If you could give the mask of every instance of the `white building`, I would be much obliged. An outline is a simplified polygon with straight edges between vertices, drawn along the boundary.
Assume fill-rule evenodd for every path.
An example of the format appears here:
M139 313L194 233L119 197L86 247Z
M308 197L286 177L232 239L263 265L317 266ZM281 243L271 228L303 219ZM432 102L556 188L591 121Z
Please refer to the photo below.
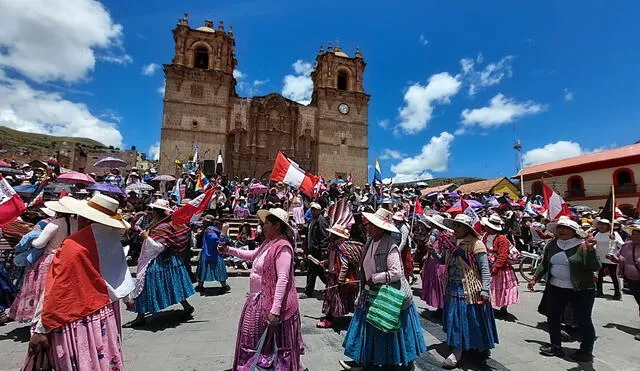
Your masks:
M514 178L524 178L524 193L532 195L542 194L542 181L546 183L564 198L566 202L572 205L586 205L596 209L605 204L613 184L615 190L616 198L616 203L622 212L630 216L635 216L640 194L637 186L640 181L640 142L636 144L562 160L527 167L522 169Z

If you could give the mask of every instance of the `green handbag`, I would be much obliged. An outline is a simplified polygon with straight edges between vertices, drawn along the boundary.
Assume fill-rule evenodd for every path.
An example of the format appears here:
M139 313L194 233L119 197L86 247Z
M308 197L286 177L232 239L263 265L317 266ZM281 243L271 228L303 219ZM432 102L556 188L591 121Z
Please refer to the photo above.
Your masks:
M386 332L392 332L397 331L401 328L400 319L400 314L403 304L405 293L388 285L383 285L378 289L371 288L369 291L369 299L370 305L366 317L366 321L381 331Z

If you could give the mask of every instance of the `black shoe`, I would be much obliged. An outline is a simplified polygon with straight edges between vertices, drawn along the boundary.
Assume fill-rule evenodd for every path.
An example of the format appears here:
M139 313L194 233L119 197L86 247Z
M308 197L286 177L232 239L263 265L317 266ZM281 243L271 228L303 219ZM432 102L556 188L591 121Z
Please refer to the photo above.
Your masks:
M579 362L592 362L593 360L593 354L590 352L585 351L581 350L578 350L577 352L570 356L574 361Z
M144 326L146 323L146 321L144 317L140 318L137 318L123 325L123 328L134 328Z
M299 299L306 299L313 298L313 295L312 294L310 295L306 293L302 293L299 295Z
M604 297L604 295L602 291L597 291L596 293L596 297Z
M640 333L639 333L635 335L634 338L636 340L640 341Z
M190 308L184 309L184 313L189 317L193 317L192 316L195 311L195 308L192 306L188 307Z
M613 300L619 301L623 299L622 298L621 293L617 293L613 296Z
M228 292L232 291L231 290L231 288L228 284L222 287L222 288L225 293Z
M550 357L563 357L564 353L561 347L556 346L552 345L545 345L540 347L540 354Z

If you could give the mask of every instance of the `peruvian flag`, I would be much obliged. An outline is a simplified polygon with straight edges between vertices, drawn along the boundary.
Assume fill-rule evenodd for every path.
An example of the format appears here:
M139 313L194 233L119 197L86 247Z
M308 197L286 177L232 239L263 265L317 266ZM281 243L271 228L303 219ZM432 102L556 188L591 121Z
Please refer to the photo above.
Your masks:
M66 190L67 189L62 189L59 194L59 199L63 199L62 198L70 195L69 194Z
M482 234L482 226L481 221L474 209L467 203L465 199L462 198L460 202L461 209L463 213L464 214L470 217L472 220L473 229L480 234Z
M214 187L209 187L206 191L191 201L174 212L171 217L172 224L176 225L187 224L196 220L197 220L207 207L215 191Z
M543 188L544 206L545 210L544 215L548 220L554 221L563 216L571 217L572 214L562 197L551 189L546 183L543 183Z
M298 164L286 157L282 152L279 151L271 174L270 180L277 181L299 188L304 193L310 197L313 197L313 191L314 187L319 180L318 176L309 173L301 169Z
M418 197L416 197L414 209L414 215L422 215L424 212L423 208Z
M93 223L65 239L60 249L58 249L48 271L41 318L42 324L46 330L53 330L70 323L81 319L123 298L134 290L135 284L127 265L121 242L121 231L98 223Z
M0 174L0 227L10 223L26 211L26 206L20 197L4 178Z

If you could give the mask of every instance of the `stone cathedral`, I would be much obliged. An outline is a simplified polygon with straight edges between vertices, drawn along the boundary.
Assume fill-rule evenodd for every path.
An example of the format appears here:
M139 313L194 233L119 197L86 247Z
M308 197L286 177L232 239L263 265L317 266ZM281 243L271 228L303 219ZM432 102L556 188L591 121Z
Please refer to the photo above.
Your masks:
M370 96L363 91L363 74L366 65L358 49L352 58L338 47L320 48L312 74L313 90L310 105L300 104L275 93L263 96L246 98L238 96L233 72L237 62L234 51L235 41L231 27L225 30L222 20L216 30L211 20L206 20L203 26L191 29L186 14L173 31L175 43L175 55L171 64L163 65L166 79L160 155L160 171L164 174L173 174L179 171L175 161L187 162L195 144L199 147L199 160L204 160L205 174L208 166L222 150L226 176L269 178L277 151L282 151L306 170L330 180L336 176L344 178L351 172L354 182L362 184L367 181L368 130L368 103Z

